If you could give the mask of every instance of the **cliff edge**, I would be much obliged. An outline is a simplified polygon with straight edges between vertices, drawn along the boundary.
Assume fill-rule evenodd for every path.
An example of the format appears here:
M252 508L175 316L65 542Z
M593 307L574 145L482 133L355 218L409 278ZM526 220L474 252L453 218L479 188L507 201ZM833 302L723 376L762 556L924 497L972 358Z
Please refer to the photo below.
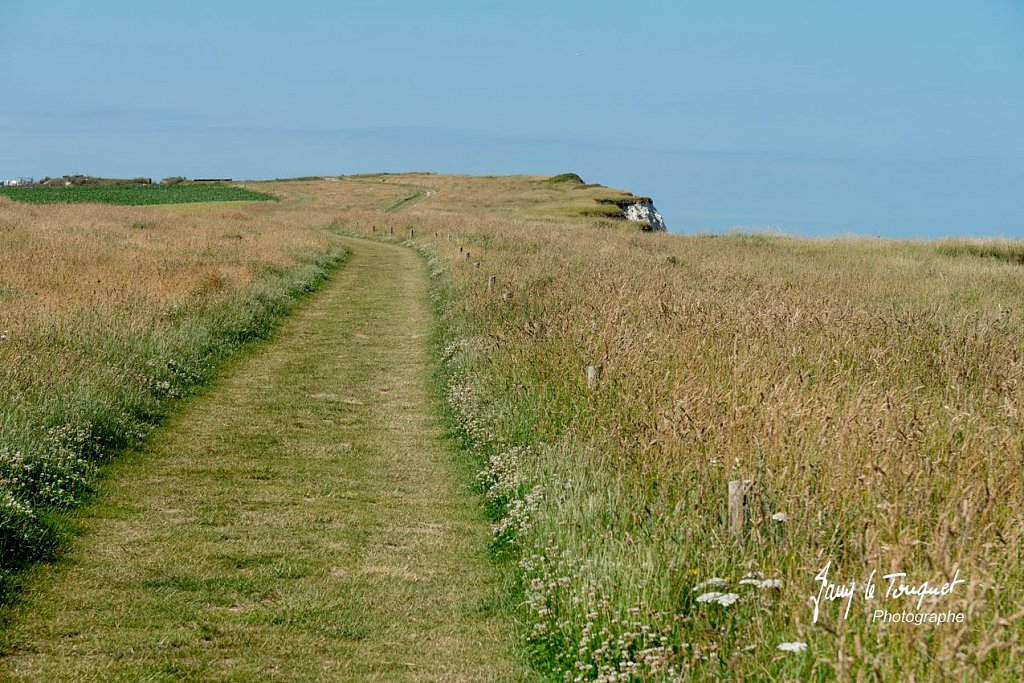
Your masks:
M656 208L650 198L637 198L637 200L626 204L622 206L625 217L628 221L645 222L650 226L644 230L667 232L667 226L662 215Z

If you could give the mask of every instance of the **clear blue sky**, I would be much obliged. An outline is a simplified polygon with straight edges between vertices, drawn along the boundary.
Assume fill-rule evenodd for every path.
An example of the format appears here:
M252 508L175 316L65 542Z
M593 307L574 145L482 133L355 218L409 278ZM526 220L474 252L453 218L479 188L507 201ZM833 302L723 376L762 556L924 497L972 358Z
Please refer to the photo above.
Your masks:
M950 234L1024 237L1024 4L1016 0L660 2L629 3L515 0L284 2L0 1L0 176L82 174L120 176L224 176L244 178L407 170L504 174L578 172L586 179L653 196L674 231L772 228L811 236L848 232L895 237L933 237Z

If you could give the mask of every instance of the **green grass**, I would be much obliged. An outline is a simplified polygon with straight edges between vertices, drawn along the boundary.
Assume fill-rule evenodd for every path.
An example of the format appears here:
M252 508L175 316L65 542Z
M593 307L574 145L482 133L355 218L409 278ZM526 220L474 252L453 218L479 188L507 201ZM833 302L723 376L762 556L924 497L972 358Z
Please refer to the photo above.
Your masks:
M576 185L580 185L585 184L583 180L577 173L563 173L549 178L544 182L551 184L570 183Z
M30 382L14 368L0 368L0 380L9 389L0 396L0 480L4 485L0 497L0 601L6 600L22 569L36 561L54 556L66 532L60 511L74 508L89 494L97 465L109 459L116 450L135 444L166 415L175 401L215 375L222 362L249 341L266 338L301 297L323 284L329 270L344 258L345 251L337 246L325 253L304 255L296 266L288 268L263 268L249 287L221 300L180 305L151 323L120 331L103 321L92 324L84 322L71 330L52 329L49 343L96 362L92 369L68 368L53 382L41 385Z
M408 195L406 195L398 198L390 202L383 207L381 211L388 212L397 212L412 206L420 200L426 192L422 190L416 190Z
M410 249L350 240L351 256L316 299L296 312L268 345L236 360L225 377L191 400L146 447L108 467L99 500L71 519L84 532L58 564L37 568L26 585L21 604L0 613L0 680L293 680L514 681L532 678L516 651L505 587L486 554L488 531L477 499L463 484L469 474L443 441L437 405L429 393L435 362L430 350L432 321L424 263Z
M936 250L943 255L954 257L969 256L998 260L1018 265L1024 265L1024 243L1017 241L1004 241L998 240L978 241L944 240L935 245Z
M221 201L263 201L275 199L272 195L243 188L217 183L183 183L171 185L141 185L137 184L115 185L52 187L14 187L0 188L0 193L15 201L32 204L75 204L92 203L126 205L174 204Z

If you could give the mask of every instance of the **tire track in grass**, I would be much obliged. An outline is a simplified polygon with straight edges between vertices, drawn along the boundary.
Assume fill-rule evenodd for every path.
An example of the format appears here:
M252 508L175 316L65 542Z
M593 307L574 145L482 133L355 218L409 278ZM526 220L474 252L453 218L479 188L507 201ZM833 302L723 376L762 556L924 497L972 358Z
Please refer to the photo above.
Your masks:
M2 612L0 680L322 680L511 681L531 679L518 651L501 580L487 556L488 532L475 497L463 485L469 477L447 449L430 395L429 309L425 265L410 249L350 238L351 257L322 291L290 318L272 341L234 362L221 380L187 403L139 452L127 455L108 469L99 499L74 517L82 530L60 562L33 570L20 601Z

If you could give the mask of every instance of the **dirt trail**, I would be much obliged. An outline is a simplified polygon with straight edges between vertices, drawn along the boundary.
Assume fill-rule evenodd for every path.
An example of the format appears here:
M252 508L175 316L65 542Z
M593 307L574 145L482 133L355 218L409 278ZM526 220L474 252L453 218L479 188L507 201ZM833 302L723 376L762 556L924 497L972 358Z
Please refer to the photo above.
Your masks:
M2 614L0 673L1 680L385 680L510 681L528 679L503 600L507 593L486 554L488 532L477 501L465 485L468 477L444 443L430 394L429 311L425 265L410 249L360 240L347 240L353 254L324 289L298 311L269 343L233 363L221 380L193 399L138 452L111 466L99 500L76 516L85 533L70 544L65 561L34 570L22 602Z

